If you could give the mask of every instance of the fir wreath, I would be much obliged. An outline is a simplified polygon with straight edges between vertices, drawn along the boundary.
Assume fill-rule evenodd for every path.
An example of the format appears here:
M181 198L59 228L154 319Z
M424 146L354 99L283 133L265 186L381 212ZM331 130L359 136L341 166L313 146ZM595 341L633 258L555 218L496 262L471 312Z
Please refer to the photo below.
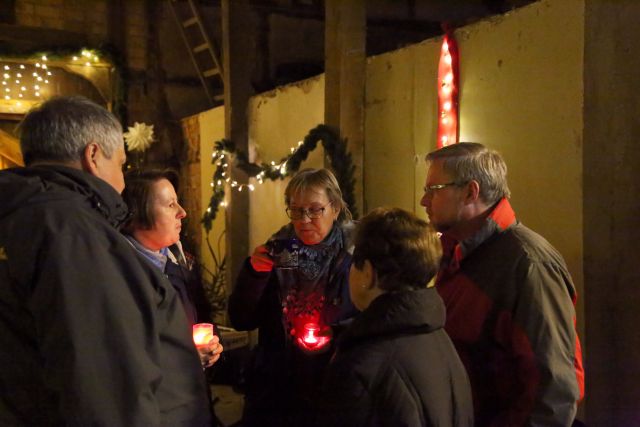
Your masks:
M343 197L349 208L354 218L358 218L355 202L354 188L355 184L354 172L355 168L351 156L346 147L346 141L339 138L337 134L331 127L321 124L310 131L305 137L301 145L289 155L281 159L278 165L272 164L258 164L249 162L247 153L237 150L234 143L230 140L224 139L215 142L213 161L216 167L213 177L213 194L210 200L208 208L203 216L202 221L207 232L211 231L212 223L216 217L219 207L225 196L225 185L229 178L227 174L227 163L221 160L223 155L229 154L235 156L235 166L243 171L250 177L257 177L266 178L274 181L294 174L300 169L300 165L317 146L318 142L321 142L342 191ZM283 166L286 171L282 174Z

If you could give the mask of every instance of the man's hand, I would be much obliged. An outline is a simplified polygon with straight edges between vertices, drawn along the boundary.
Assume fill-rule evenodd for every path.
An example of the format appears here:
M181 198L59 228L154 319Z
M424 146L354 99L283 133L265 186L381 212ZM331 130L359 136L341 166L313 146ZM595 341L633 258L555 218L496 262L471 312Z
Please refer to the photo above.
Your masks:
M200 358L203 369L210 367L219 360L220 356L223 351L223 347L219 341L219 337L214 335L210 341L207 344L198 346L197 348Z
M274 263L273 260L269 254L267 249L265 245L261 245L256 247L253 253L250 258L251 265L255 271L260 272L270 272L273 268Z

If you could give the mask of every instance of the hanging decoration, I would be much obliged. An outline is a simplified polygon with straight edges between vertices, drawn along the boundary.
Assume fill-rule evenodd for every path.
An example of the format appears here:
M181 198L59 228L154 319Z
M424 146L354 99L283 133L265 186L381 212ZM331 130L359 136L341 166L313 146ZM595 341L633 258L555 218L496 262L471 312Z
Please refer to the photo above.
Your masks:
M438 120L437 143L438 148L457 143L459 136L459 131L458 120L459 114L458 93L459 73L458 69L459 63L459 53L457 45L452 32L447 31L442 44L438 69Z
M135 151L144 152L154 141L154 126L143 123L135 122L133 127L128 127L128 132L124 132L124 137L128 151Z
M207 233L211 229L219 208L227 206L225 199L226 185L237 191L255 191L255 184L241 184L230 178L230 163L234 161L234 166L242 170L251 178L255 178L258 184L262 184L266 178L273 181L295 174L300 168L301 164L316 147L318 142L321 142L342 191L343 197L349 208L354 218L358 217L355 205L354 187L355 183L354 173L355 169L351 157L346 148L346 142L339 139L338 135L327 125L319 125L310 131L308 135L294 147L290 147L290 153L276 162L258 164L249 162L247 153L237 150L233 142L225 139L215 142L215 147L212 156L212 162L216 167L211 184L213 194L202 220Z

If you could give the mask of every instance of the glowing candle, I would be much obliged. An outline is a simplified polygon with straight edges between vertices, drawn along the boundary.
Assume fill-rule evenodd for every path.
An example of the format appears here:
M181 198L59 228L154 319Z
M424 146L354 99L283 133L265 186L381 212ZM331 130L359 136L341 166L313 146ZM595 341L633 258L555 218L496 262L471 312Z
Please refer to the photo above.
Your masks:
M193 340L197 347L203 346L208 344L213 337L213 324L209 323L199 323L193 325Z
M304 335L303 340L306 344L310 346L314 346L318 344L319 340L315 335L319 328L317 324L313 323L308 323L304 325Z

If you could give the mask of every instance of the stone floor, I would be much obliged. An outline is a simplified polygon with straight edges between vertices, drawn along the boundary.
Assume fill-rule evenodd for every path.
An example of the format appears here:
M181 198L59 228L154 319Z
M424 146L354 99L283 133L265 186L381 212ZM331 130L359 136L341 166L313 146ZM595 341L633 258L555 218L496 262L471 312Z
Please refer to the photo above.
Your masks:
M215 396L214 401L214 411L220 422L222 427L239 427L239 422L241 418L243 406L243 396L233 390L233 387L229 385L212 384L212 395Z

